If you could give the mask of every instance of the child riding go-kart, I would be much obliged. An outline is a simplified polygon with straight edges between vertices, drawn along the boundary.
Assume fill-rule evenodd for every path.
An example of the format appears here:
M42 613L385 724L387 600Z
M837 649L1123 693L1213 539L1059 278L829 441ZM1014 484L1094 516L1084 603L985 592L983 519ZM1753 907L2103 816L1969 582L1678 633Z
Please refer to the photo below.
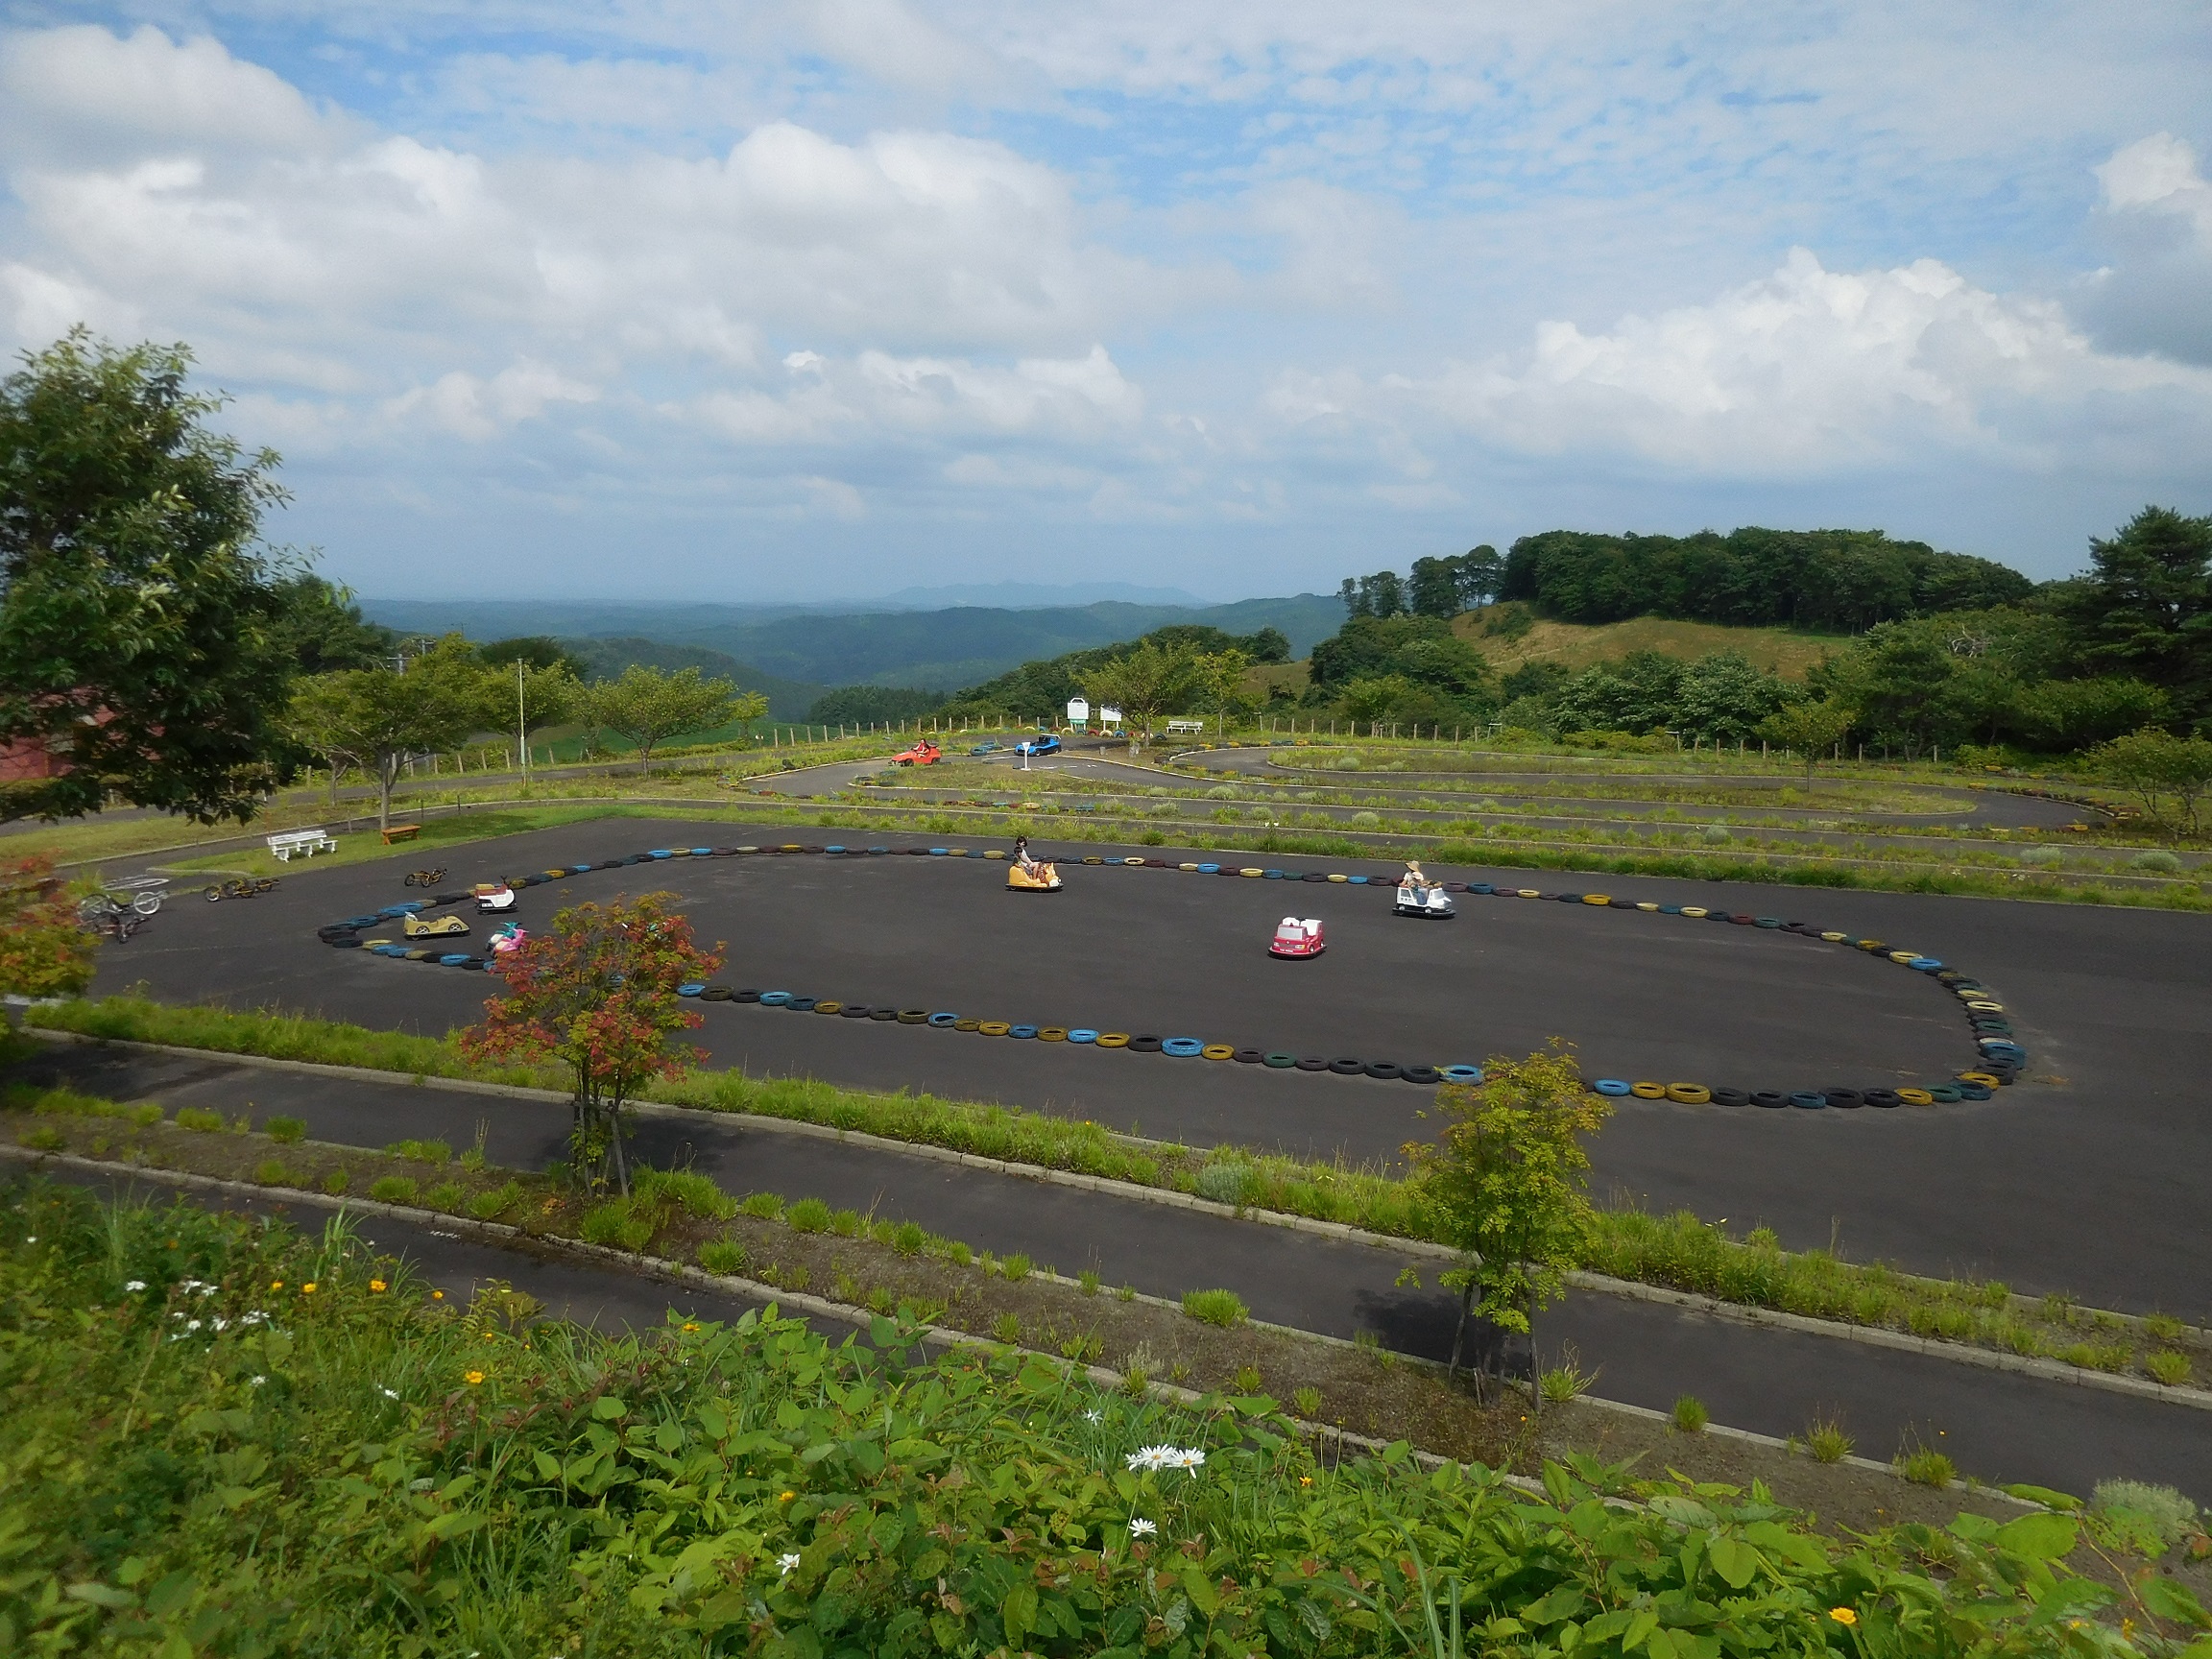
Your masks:
M1442 882L1426 876L1416 861L1407 861L1406 874L1397 886L1393 909L1395 914L1429 919L1451 919L1455 914L1455 907Z
M1009 891L1041 892L1057 892L1064 886L1053 863L1035 860L1029 853L1025 835L1017 838L1014 858L1010 865L1006 886Z
M937 763L942 757L942 751L934 741L926 737L920 739L913 745L891 757L891 765L925 765Z

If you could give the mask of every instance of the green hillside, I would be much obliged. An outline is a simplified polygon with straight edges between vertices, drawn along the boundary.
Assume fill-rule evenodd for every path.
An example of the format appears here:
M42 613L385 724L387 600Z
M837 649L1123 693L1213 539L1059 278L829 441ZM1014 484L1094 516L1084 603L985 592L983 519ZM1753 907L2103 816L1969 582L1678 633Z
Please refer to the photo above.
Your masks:
M1771 627L1736 626L1647 616L1592 625L1534 618L1524 634L1512 618L1520 607L1504 604L1462 613L1453 621L1454 633L1476 646L1503 675L1533 661L1552 662L1571 671L1649 651L1687 661L1721 651L1736 651L1755 666L1792 681L1802 681L1808 669L1824 656L1836 654L1849 641L1843 637Z

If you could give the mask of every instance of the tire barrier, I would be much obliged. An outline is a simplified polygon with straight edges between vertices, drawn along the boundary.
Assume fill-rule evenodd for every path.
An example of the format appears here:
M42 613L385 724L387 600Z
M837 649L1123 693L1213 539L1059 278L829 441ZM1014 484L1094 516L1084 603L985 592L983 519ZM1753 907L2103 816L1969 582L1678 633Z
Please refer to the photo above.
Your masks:
M1590 1086L1599 1094L1700 1105L1820 1108L1930 1107L1986 1100L2014 1082L2030 1058L2001 1000L1977 979L1914 950L1791 920L1580 892L1549 892L1449 880L1447 891L1481 897L1535 899L1645 915L1675 916L1788 933L1814 943L1840 946L1928 976L1957 996L1977 1053L1974 1065L1950 1082L1919 1087L1757 1091L1687 1082L1665 1084L1597 1078ZM1219 1043L965 1018L950 1013L871 1005L773 990L734 989L720 982L685 982L676 994L704 1001L750 1003L830 1016L1145 1052L1414 1082L1422 1087L1480 1082L1479 1068L1306 1056ZM675 858L781 855L850 857L891 855L1005 860L1004 850L959 847L869 847L787 843L776 846L666 848L509 877L506 885L519 889ZM325 945L400 960L480 973L496 969L495 956L440 951L360 937L364 932L426 911L469 902L471 892L442 892L427 900L411 900L318 927L315 935ZM1084 865L1394 889L1396 878L1337 871L1304 871L1134 856L1083 855Z

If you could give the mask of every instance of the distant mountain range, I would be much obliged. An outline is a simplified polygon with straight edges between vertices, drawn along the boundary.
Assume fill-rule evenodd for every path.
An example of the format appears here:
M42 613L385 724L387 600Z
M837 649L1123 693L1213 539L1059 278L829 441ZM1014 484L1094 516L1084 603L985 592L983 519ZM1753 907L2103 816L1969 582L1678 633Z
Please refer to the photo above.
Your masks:
M1171 622L1204 623L1239 635L1273 626L1286 636L1296 657L1341 625L1342 606L1333 595L1303 594L1217 605L1136 603L1108 599L1078 605L882 609L835 613L778 606L588 604L536 600L361 601L369 618L412 633L462 632L479 640L540 633L580 642L579 653L602 672L619 672L618 657L674 667L695 660L749 688L767 691L780 718L798 696L839 685L914 686L950 692L992 678L1022 662L1127 639Z

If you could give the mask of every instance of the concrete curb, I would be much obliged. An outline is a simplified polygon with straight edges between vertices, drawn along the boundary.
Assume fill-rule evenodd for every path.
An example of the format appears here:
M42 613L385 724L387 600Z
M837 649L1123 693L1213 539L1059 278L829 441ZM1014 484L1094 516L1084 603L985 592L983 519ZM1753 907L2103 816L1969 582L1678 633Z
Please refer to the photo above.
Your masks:
M1170 1208L1175 1208L1369 1246L1384 1253L1450 1262L1457 1253L1434 1242L1383 1236L1358 1227L1275 1212L1241 1208L1180 1191L1009 1161L791 1119L641 1101L633 1108L642 1115L678 1119L704 1117L751 1130L846 1142L890 1153ZM1567 1280L1575 1288L1685 1309L1745 1327L1778 1329L2204 1410L2212 1411L2212 1390L2163 1383L1901 1333L1725 1302L1699 1294L1575 1269ZM569 1097L561 1092L97 1037L38 1027L26 1028L43 1038L194 1059L214 1058L270 1070L389 1083L404 1078L411 1087L565 1104ZM1153 1147L1163 1143L1105 1132L1127 1144ZM2134 1315L2114 1315L2134 1324Z

